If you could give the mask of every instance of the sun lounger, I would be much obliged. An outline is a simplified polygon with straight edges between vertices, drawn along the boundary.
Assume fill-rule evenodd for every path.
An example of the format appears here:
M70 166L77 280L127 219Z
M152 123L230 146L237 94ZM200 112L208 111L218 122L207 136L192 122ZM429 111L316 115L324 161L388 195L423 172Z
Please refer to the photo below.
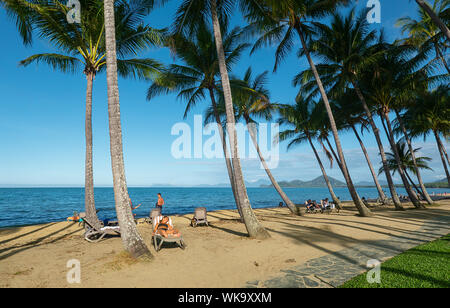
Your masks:
M85 231L84 236L85 240L89 241L90 242L98 242L103 239L106 235L120 235L120 227L118 226L103 226L99 228L94 227L94 223L93 225L86 217L83 217L83 222L85 226Z
M199 207L195 209L194 213L194 217L192 221L191 222L191 226L195 227L199 225L200 224L206 224L206 226L209 226L207 219L207 211L205 207Z
M157 233L157 231L153 234L152 238L154 245L155 251L158 252L161 248L161 247L164 242L169 243L177 243L181 249L185 250L186 244L181 235L177 237L165 237ZM156 226L162 218L164 216L161 215L154 217L152 222L153 230L154 230ZM173 224L171 219L169 217L169 222L167 223L173 227Z

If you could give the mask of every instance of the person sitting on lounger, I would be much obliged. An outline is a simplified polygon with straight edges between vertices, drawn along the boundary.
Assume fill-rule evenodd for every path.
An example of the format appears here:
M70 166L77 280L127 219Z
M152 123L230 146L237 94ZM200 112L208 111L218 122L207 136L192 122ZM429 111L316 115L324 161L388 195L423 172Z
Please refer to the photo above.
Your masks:
M309 210L313 210L315 206L314 205L311 199L307 199L309 200L305 201L305 205L308 211Z
M170 217L164 216L160 222L156 224L154 231L155 235L157 233L162 236L165 237L178 237L180 236L180 232L172 227L172 226L169 222L169 218Z

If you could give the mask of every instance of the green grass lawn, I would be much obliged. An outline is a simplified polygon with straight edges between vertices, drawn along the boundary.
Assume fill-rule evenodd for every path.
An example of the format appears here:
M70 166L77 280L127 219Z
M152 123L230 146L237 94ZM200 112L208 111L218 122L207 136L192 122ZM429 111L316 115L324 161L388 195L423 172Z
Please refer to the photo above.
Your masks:
M341 288L450 288L450 233L440 239L415 247L381 264L381 283L368 284L366 277L366 273L360 275L343 284Z

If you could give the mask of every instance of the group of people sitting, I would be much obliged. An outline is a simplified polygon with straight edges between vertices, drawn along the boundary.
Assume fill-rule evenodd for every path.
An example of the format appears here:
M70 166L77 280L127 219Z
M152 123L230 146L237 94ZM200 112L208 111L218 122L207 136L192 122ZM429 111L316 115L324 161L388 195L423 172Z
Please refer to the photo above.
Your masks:
M308 199L309 200L305 201L306 211L308 212L312 212L319 211L323 213L324 211L329 210L334 210L335 208L335 204L331 202L330 203L328 198L325 198L318 203L314 200Z

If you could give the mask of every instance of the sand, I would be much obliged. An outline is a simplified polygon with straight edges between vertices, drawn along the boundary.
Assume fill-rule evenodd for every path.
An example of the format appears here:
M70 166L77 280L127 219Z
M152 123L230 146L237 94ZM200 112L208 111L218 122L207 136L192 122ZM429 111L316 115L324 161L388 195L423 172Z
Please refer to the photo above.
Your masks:
M425 221L441 215L450 215L450 199L425 210L417 210L408 205L406 212L396 212L390 207L371 208L376 216L368 218L359 217L354 209L348 206L338 214L311 214L305 217L292 216L287 208L255 209L257 217L270 233L271 238L263 241L247 238L244 224L238 222L236 211L227 210L208 213L210 227L189 227L192 215L172 216L175 227L180 230L188 246L184 251L172 244L164 245L160 252L154 252L151 240L151 226L140 220L138 228L154 256L152 262L134 261L124 253L120 237L109 237L98 243L89 243L82 238L83 230L77 223L61 222L32 226L0 229L0 287L177 287L192 288L215 287L244 287L248 281L263 280L279 275L280 271L318 257L360 244L387 238L393 235L407 235L419 229ZM81 283L70 284L67 280L67 262L73 259L79 260L81 267Z

